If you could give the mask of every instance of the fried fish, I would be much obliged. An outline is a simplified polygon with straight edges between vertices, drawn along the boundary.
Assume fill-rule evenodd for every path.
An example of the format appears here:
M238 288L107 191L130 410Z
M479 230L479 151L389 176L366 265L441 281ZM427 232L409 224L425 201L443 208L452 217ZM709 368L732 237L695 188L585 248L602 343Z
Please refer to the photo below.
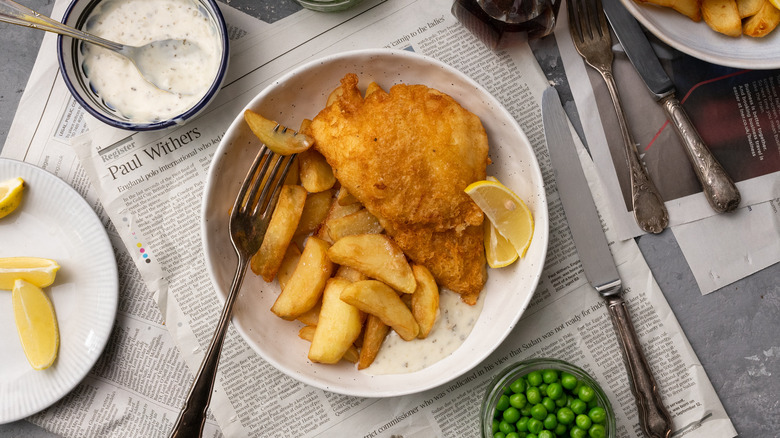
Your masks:
M396 84L387 93L372 82L364 98L358 87L358 77L354 74L347 74L329 98L328 105L313 119L307 133L315 138L315 146L333 168L338 181L373 214L377 217L386 231L413 261L428 268L440 285L461 294L465 302L474 304L486 280L485 257L482 236L483 213L463 190L472 182L485 179L489 160L487 135L478 117L465 109L448 95L423 85Z

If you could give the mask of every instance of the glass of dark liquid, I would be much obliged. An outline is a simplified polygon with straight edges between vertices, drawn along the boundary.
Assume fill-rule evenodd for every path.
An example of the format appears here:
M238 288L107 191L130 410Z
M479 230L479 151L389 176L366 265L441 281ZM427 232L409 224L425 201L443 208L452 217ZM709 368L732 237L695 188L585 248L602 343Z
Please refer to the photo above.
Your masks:
M531 39L540 38L552 33L555 26L560 5L562 0L454 0L451 12L460 22L490 48L494 50L499 50L508 46L510 42L524 38Z

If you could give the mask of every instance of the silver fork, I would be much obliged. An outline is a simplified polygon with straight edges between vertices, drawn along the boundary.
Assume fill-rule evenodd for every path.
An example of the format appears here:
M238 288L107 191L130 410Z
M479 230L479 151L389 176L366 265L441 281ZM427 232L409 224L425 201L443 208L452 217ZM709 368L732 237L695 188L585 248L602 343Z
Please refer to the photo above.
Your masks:
M668 213L661 197L640 161L635 142L631 136L621 104L612 72L613 55L611 38L601 0L568 0L568 12L571 35L576 49L586 62L600 73L607 86L616 112L624 143L624 148L630 175L633 214L640 228L648 232L659 233L668 225Z
M211 397L224 338L232 315L232 310L252 255L259 249L265 236L271 216L275 207L286 176L295 155L281 156L274 161L275 154L263 145L242 183L231 212L229 226L229 234L238 258L235 274L220 317L219 322L205 356L170 436L180 438L201 437Z

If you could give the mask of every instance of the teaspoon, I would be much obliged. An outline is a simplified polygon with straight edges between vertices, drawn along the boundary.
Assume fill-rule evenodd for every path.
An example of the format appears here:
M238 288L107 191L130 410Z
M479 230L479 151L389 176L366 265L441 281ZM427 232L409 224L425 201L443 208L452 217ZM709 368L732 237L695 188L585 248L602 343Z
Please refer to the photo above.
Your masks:
M200 49L197 45L181 39L171 39L155 41L142 46L130 46L107 40L63 24L46 16L40 14L11 0L0 0L0 22L4 22L56 33L88 42L118 53L131 61L147 82L162 90L174 93L191 94L195 91L184 89L176 86L174 78L176 71L186 71L188 65L195 65L198 61ZM162 64L159 60L166 60Z

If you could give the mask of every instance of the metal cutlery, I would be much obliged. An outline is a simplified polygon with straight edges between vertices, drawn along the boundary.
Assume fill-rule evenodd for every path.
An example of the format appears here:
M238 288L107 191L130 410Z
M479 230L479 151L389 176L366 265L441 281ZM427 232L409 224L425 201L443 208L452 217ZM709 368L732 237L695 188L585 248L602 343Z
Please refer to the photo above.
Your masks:
M286 176L296 155L280 156L275 160L275 154L263 145L242 183L232 209L229 224L229 234L238 258L235 274L216 329L205 356L170 436L178 438L201 437L213 388L223 343L232 315L232 310L252 256L260 248Z
M568 11L571 35L576 49L586 62L600 73L608 88L616 112L624 143L624 148L630 175L633 213L640 228L651 233L660 233L668 224L668 213L661 197L641 162L636 148L636 144L628 128L627 122L620 101L616 84L612 72L613 55L611 38L605 15L600 0L568 0Z
M604 10L614 31L630 60L656 100L663 108L681 140L696 175L702 186L704 195L713 209L719 213L731 211L737 208L741 199L740 193L732 180L711 152L691 122L683 107L675 95L676 91L673 83L662 67L645 34L637 22L618 0L603 0Z
M655 381L630 317L627 306L622 297L622 283L609 247L586 179L556 90L551 87L544 92L542 104L543 123L551 162L555 175L558 192L584 272L589 282L605 300L622 351L622 355L629 374L631 385L636 401L642 430L651 438L668 438L671 433L671 418L664 407Z

